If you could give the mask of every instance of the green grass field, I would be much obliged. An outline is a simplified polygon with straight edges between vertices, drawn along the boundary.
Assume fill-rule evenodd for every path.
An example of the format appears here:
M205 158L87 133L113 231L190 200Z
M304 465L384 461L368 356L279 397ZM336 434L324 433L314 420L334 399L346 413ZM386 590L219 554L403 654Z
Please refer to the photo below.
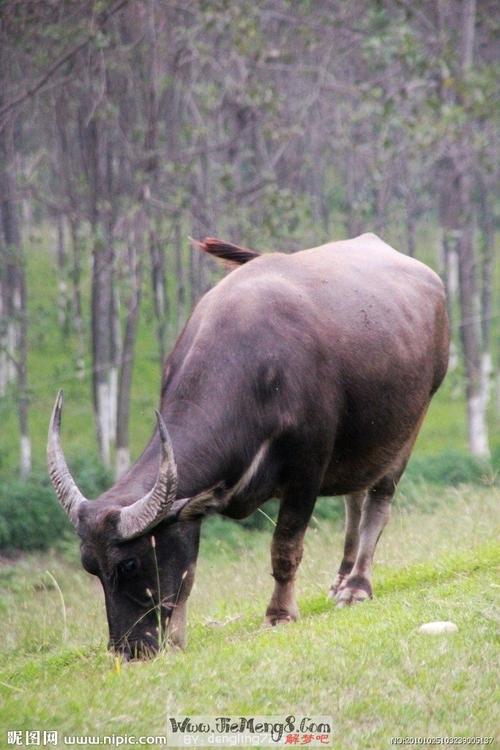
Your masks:
M298 623L271 630L262 628L262 617L271 589L269 546L271 532L249 532L236 526L231 543L207 534L202 546L195 586L190 602L188 647L184 653L166 651L152 661L119 665L106 651L107 630L100 585L79 567L75 542L63 553L30 555L0 569L1 601L0 747L6 747L6 729L57 729L60 733L164 735L167 714L244 715L308 714L333 716L336 748L343 750L380 750L391 747L391 736L498 736L499 534L499 489L463 486L455 489L421 487L422 506L435 506L432 513L407 508L404 492L398 496L391 521L380 543L374 573L375 599L350 609L335 610L325 596L341 554L341 524L313 519L307 535L307 546L297 585L302 616ZM431 636L418 633L419 624L434 620L451 620L459 626L456 634Z

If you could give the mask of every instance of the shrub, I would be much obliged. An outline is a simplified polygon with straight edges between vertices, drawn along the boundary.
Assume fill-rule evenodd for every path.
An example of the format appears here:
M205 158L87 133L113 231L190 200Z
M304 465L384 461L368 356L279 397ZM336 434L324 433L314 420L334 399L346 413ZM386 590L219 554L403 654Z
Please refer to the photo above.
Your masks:
M52 545L68 530L69 526L66 515L57 500L47 480L41 477L33 476L27 483L19 480L12 480L3 484L0 490L0 549L7 552L16 549L30 550L46 549Z
M449 450L436 455L420 457L416 456L411 460L405 473L405 479L418 480L435 484L456 486L460 484L493 484L495 480L495 470L497 455L493 456L492 462L485 459L479 459L459 451Z
M71 527L66 515L55 497L46 472L35 472L27 482L16 479L3 481L0 487L0 551L5 552L16 550L42 550L53 546L67 535ZM91 498L97 495L109 484L109 477L101 465L94 460L87 457L72 461L72 470L76 480L83 493Z

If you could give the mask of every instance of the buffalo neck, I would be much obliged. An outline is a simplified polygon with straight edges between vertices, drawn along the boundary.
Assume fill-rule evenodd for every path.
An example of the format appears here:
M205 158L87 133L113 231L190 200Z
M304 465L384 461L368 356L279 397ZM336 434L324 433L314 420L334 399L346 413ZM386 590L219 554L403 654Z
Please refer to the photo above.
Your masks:
M250 445L234 439L235 427L239 420L238 415L229 413L216 415L213 408L204 408L194 401L182 399L162 403L161 412L171 437L178 476L178 497L191 497L221 482L230 487L236 482L252 455L254 440ZM152 488L157 476L161 453L159 433L156 429L144 451L127 473L116 482L114 486L103 495L104 499L124 505L132 503Z

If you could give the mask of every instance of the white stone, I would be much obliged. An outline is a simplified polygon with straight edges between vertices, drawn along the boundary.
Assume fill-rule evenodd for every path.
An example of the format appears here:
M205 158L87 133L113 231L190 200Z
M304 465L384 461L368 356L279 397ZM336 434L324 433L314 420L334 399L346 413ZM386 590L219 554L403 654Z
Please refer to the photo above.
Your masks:
M450 633L457 632L458 628L456 624L452 622L448 621L436 621L423 624L419 627L418 632L426 634L435 634Z

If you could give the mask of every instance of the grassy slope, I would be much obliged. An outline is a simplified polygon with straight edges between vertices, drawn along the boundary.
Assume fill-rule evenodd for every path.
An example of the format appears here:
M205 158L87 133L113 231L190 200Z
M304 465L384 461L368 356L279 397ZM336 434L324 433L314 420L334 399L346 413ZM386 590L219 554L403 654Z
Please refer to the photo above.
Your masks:
M465 487L443 491L434 514L407 511L401 499L396 504L392 521L380 543L375 574L376 600L348 610L333 610L324 597L342 548L340 527L324 522L312 522L298 584L302 618L297 624L269 631L261 629L261 619L271 587L267 533L251 534L238 529L239 547L211 541L203 545L190 611L189 644L185 653L164 653L152 662L124 666L119 674L105 650L106 630L100 586L74 564L54 554L24 558L1 573L2 672L0 676L0 728L56 728L61 732L163 734L166 712L272 714L296 712L333 715L337 748L348 750L385 749L394 735L494 735L495 731L498 649L498 536L500 491ZM434 637L417 634L419 623L437 619L453 620L459 627L458 634ZM61 597L45 570L53 572L66 602L67 636L65 640Z

